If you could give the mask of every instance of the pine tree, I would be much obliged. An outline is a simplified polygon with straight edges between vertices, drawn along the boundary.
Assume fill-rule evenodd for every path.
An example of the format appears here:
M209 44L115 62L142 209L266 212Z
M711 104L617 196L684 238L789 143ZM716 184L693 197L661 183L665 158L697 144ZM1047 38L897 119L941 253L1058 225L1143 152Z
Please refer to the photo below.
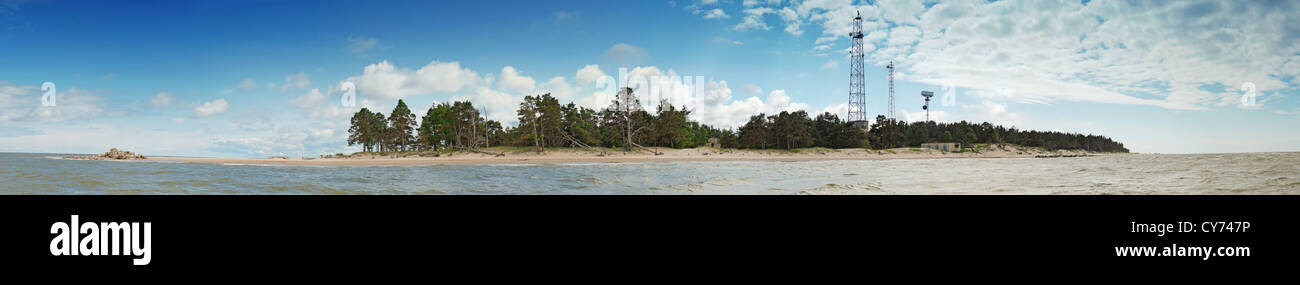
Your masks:
M389 139L398 151L407 150L412 145L415 140L412 133L416 126L416 121L414 116L403 100L399 99L397 105L393 110L388 119L390 136Z

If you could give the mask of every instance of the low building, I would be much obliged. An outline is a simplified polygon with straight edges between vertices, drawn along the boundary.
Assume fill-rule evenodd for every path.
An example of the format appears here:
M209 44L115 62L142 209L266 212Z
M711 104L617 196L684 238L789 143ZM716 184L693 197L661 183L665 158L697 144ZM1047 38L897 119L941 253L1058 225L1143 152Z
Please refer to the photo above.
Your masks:
M960 143L922 143L921 146L923 148L927 148L939 150L947 152L956 152L960 150Z
M721 145L718 138L708 138L706 144L707 147L716 148L720 149Z

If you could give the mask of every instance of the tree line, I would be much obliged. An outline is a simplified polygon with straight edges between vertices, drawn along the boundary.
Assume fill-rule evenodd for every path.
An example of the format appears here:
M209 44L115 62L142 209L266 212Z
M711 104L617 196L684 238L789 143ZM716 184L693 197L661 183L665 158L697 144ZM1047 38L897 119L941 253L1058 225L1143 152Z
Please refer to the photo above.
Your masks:
M868 137L870 147L876 149L918 146L922 143L939 142L956 142L966 146L978 144L1000 144L1005 143L1033 147L1040 147L1050 151L1066 149L1073 150L1084 150L1096 152L1128 152L1124 145L1105 136L1058 132L1028 131L1020 130L1015 127L1006 127L985 122L977 124L964 121L952 123L938 123L931 121L911 123L889 119L879 115L871 126Z
M1008 143L1048 149L1079 149L1101 152L1127 152L1123 145L1103 136L1053 132L1025 131L990 124L920 122L909 123L879 117L865 130L859 122L848 122L829 112L811 117L804 111L752 115L746 123L735 130L718 128L690 120L691 110L661 100L652 113L642 108L631 89L623 88L609 106L600 110L578 106L571 102L563 105L549 93L525 97L516 112L518 124L512 127L485 118L483 112L468 101L445 102L432 105L419 119L401 99L388 116L363 108L352 116L348 139L348 146L361 145L364 152L462 150L496 146L530 147L539 151L553 147L598 147L630 149L637 147L691 148L705 146L713 137L722 148L766 149L790 149L814 147L879 149L916 146L931 142L959 142L966 146L983 143Z

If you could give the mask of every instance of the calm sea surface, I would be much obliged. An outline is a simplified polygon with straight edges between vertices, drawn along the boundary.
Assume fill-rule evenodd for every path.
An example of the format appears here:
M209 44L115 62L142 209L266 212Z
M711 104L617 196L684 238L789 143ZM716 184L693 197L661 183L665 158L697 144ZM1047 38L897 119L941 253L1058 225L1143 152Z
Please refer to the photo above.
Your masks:
M674 162L470 165L331 167L202 164L143 161L89 161L63 160L61 154L0 153L0 194L1300 194L1300 153L1199 154L1191 155L1141 154L1079 158L953 159L781 162Z

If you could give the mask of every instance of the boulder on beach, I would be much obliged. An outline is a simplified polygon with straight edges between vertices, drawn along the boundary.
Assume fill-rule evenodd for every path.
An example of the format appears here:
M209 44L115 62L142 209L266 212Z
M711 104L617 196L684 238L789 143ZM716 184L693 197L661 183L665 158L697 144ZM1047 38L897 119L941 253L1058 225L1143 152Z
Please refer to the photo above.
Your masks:
M128 151L113 148L107 152L102 154L90 156L70 156L64 157L68 159L91 160L143 160L148 158L142 154L138 154Z

